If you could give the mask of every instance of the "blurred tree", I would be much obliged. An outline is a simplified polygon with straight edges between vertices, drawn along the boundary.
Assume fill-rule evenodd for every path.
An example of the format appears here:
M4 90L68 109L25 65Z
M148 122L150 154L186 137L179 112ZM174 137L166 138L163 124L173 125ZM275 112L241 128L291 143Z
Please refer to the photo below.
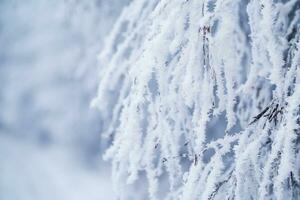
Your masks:
M2 47L0 51L1 88L0 93L0 104L1 108L0 121L0 127L5 134L13 135L22 140L28 139L43 144L59 144L69 146L94 156L99 154L101 126L97 112L89 108L91 97L96 90L96 80L98 80L97 55L103 45L103 39L108 33L121 9L129 1L120 1L116 0L108 1L103 0L81 1L74 0L60 1L49 1L45 0L37 1L24 1L0 1L0 43Z

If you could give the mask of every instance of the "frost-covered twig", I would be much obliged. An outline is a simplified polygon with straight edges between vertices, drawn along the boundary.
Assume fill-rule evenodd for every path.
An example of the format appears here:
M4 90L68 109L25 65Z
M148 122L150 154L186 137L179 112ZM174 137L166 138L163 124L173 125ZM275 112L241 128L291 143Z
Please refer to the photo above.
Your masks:
M102 55L107 67L99 83L99 93L94 102L104 113L108 112L107 118L112 120L110 133L114 138L113 144L105 154L105 158L111 159L114 167L113 176L118 194L121 199L129 198L127 190L143 178L140 172L145 172L148 182L148 198L153 199L244 199L278 199L299 197L299 186L290 182L299 183L300 172L299 141L299 122L300 89L299 82L299 41L300 33L299 25L300 15L299 2L295 0L284 1L266 0L228 0L222 1L216 0L159 0L153 1L141 0L132 2L119 20L117 27L112 34L105 51ZM167 181L168 189L161 188Z

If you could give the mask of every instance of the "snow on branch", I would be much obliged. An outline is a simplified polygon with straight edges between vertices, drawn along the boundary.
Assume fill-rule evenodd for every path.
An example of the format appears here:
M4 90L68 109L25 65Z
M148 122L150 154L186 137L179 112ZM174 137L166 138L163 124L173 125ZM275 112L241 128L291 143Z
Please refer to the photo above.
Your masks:
M112 160L116 193L120 199L134 199L135 195L130 196L128 191L137 187L149 199L244 199L300 199L300 81L300 52L300 2L296 0L283 1L267 0L151 0L135 0L123 12L106 43L106 47L99 57L104 67L101 73L98 94L92 104L99 108L107 125L104 136L111 137L113 142L103 157Z

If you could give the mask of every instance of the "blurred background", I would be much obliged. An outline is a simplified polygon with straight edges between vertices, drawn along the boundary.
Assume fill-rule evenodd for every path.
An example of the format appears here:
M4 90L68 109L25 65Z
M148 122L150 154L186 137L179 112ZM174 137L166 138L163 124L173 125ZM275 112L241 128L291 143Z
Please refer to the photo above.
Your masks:
M25 0L0 0L0 128L0 200L50 200L113 199L113 195L111 187L109 166L102 161L101 155L108 143L101 138L101 129L102 125L98 111L90 108L90 102L96 93L98 78L99 66L97 56L103 46L103 42L121 11L123 7L127 5L129 0Z

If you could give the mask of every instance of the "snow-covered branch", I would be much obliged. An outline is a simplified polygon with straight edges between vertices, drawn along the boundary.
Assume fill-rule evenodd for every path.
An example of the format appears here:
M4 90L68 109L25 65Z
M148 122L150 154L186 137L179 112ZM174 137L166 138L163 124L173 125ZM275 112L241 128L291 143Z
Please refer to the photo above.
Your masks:
M113 160L113 176L117 193L121 199L134 199L126 192L132 187L142 187L138 182L148 180L148 184L143 184L148 191L148 197L152 199L274 199L296 199L300 197L300 94L299 75L300 53L300 2L296 0L283 1L267 0L184 0L135 0L124 10L99 57L103 64L98 93L92 104L100 109L103 119L107 124L105 135L113 139L113 143L106 153L105 158Z

